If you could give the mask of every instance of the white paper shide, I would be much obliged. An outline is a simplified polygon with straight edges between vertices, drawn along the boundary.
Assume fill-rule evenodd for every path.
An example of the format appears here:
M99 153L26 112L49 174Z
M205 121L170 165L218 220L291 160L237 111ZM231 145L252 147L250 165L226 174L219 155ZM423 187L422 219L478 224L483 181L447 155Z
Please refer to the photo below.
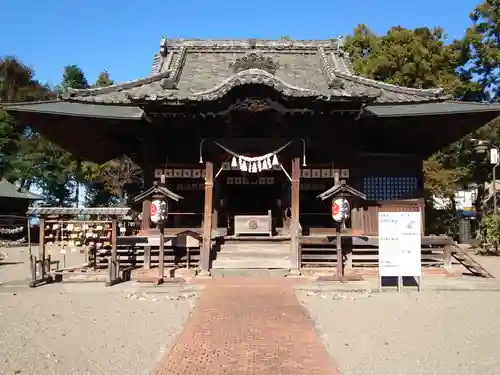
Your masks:
M381 212L379 215L379 270L380 276L408 276L421 277L421 216L420 212Z

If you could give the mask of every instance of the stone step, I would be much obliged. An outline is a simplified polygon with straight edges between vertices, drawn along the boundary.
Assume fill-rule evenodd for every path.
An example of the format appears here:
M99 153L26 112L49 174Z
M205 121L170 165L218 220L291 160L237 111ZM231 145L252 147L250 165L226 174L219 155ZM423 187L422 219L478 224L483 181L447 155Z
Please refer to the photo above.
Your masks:
M274 259L275 258L268 259L256 258L258 259L252 258L254 259L233 259L229 260L225 259L217 259L212 262L212 269L290 269L291 263L289 259L284 259L280 258Z
M253 259L272 260L274 259L279 260L281 259L285 260L289 260L290 256L290 252L288 251L279 253L269 252L258 252L260 253L254 252L246 251L228 252L222 251L216 254L216 260L249 260Z
M284 277L288 275L290 269L240 269L236 268L236 269L227 268L225 269L211 269L211 277Z

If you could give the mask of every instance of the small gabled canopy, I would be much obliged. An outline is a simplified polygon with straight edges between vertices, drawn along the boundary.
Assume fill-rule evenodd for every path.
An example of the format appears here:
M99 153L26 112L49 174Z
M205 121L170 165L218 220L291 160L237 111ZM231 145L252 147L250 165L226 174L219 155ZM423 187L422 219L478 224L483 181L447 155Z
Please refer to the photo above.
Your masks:
M134 202L140 202L144 200L149 197L158 196L162 196L168 198L177 202L181 199L183 199L183 197L173 192L166 187L156 184L152 186L152 187L133 198Z
M366 195L348 185L342 183L334 186L317 196L317 198L324 200L329 198L338 196L341 197L357 197L363 200L366 200Z
M19 189L13 184L8 181L4 178L0 178L0 198L18 199L33 200L40 200L43 198L38 195L25 190Z

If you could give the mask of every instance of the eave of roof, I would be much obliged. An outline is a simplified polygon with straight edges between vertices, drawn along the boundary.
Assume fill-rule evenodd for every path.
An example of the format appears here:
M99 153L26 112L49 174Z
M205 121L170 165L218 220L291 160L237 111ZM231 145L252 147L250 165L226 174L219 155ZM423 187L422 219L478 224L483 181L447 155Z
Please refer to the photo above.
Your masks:
M53 101L32 102L10 103L2 104L2 109L9 113L10 112L36 113L54 115L58 115L80 117L86 117L106 119L131 120L142 120L144 112L141 108L134 106L112 105L106 105L87 103L77 103L59 100Z
M142 120L144 115L144 111L136 105L125 106L121 105L97 104L82 102L77 103L58 100L59 101L29 102L6 104L1 108L7 112L18 113L31 113L80 117L93 118L126 120ZM363 116L367 118L372 117L378 118L391 117L425 116L428 115L448 115L464 113L498 112L500 116L500 104L448 101L425 103L406 103L390 105L384 105L373 103L367 105L364 110ZM325 98L325 100L333 100L333 98Z
M447 115L471 113L491 112L495 112L500 116L500 104L470 102L446 101L445 102L431 103L408 104L390 105L369 105L364 110L364 117L375 117L379 118L386 117L399 117L437 115Z
M5 179L0 179L0 198L18 199L31 200L40 200L43 198L36 194L29 192L30 191L19 190L16 186Z

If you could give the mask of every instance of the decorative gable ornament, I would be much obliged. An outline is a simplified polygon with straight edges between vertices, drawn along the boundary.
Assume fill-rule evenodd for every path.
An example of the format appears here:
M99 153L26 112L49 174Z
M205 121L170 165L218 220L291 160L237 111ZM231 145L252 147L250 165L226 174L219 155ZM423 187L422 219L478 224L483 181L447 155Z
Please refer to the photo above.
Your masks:
M276 61L270 57L266 57L264 54L257 52L249 52L242 57L238 58L233 62L229 64L229 68L233 69L234 73L238 73L250 69L258 69L263 70L269 73L274 75L280 66L279 62Z

